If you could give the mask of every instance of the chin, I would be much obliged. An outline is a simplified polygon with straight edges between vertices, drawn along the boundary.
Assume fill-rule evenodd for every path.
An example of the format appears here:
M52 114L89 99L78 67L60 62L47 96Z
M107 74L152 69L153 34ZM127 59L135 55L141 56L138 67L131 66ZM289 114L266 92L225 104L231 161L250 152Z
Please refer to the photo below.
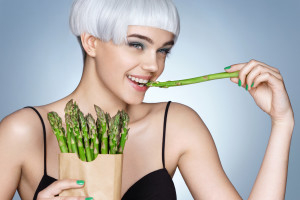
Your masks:
M144 95L140 95L142 96L129 96L125 97L124 101L128 104L131 105L135 105L140 104L142 103L144 99Z

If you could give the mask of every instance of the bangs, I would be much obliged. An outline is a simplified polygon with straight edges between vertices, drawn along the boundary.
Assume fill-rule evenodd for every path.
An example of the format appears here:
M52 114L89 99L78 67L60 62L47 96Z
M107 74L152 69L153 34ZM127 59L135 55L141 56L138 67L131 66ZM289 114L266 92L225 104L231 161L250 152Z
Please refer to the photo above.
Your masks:
M178 36L180 31L180 24L178 15L177 10L172 1L154 0L132 0L130 1L126 1L126 3L122 9L120 9L121 14L118 15L114 28L113 40L115 44L119 44L126 41L127 34L127 30L129 25L133 25L148 26L162 29L170 32L174 34L174 41L176 42Z

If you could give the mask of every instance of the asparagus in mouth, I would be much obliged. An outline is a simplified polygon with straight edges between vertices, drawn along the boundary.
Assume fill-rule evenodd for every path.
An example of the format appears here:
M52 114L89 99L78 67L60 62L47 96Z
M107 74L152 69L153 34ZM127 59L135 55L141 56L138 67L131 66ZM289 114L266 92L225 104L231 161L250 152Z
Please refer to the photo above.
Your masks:
M193 78L180 80L170 81L163 82L155 81L151 81L147 83L146 82L146 86L151 87L155 87L166 88L175 86L179 86L197 83L202 82L219 79L235 77L238 77L239 73L239 71L235 71L237 72L230 72L232 73L225 72L207 75Z
M128 77L131 81L135 82L138 86L142 87L146 86L146 84L150 81L148 80L142 79L134 77L130 75L127 75L127 79Z

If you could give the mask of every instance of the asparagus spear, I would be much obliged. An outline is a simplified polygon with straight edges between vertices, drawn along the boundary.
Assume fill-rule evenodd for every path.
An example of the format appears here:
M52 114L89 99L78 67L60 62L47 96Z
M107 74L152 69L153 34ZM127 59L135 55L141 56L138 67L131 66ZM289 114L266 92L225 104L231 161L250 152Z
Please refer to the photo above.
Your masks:
M89 142L89 147L91 155L91 159L94 160L94 152L93 154L94 150L94 145L92 145L93 141L93 136L90 130L89 129L88 127L88 134ZM85 119L87 124L87 128L88 126L87 117L87 116L86 114Z
M67 133L67 143L69 152L72 152L71 143L71 132L73 132L72 127L71 128L69 121L68 123L68 119L71 117L67 114L65 114L65 118Z
M72 127L70 125L70 116L72 112L73 100L72 98L66 105L64 110L65 114L65 118L67 133L67 141L69 152L72 152L71 141L71 135L73 131Z
M128 130L129 132L128 126L130 119L127 113L123 110L122 111L122 119L121 117L122 121L121 136L120 143L117 154L122 154L124 150L126 140L128 139Z
M203 76L187 79L171 81L161 82L155 81L151 81L147 83L146 82L146 86L158 87L162 88L166 88L174 86L179 86L191 84L208 81L211 80L227 78L234 77L238 77L239 73L239 71L235 71L237 72L230 72L232 73L225 72L213 74Z
M92 140L91 140L89 148L91 155L91 161L93 161L95 159L94 154L94 144Z
M71 121L71 116L68 114L66 114L66 118L67 132L69 137L71 150L69 150L69 152L76 153L78 154L79 157L78 151L77 149L76 140L73 129L74 126L72 120Z
M68 153L68 149L66 145L62 129L61 128L61 124L59 124L59 117L57 113L55 112L49 112L47 116L51 126L53 133L55 134L59 144L60 150L63 153Z
M122 123L122 113L119 109L117 113L118 115L119 113L119 117L118 132L116 134L117 150L118 149L120 142L121 137Z
M108 154L110 154L110 146L109 141L111 132L112 128L111 130L113 123L113 118L110 118L112 117L108 114L110 113L105 113L105 118L107 122L107 127L108 125L107 130L107 136L108 140L107 138L108 144Z
M83 145L82 140L82 136L79 125L78 113L78 109L79 110L77 105L76 102L75 102L72 107L72 113L71 118L74 132L75 138L76 136L78 150L80 159L83 161L86 161L85 151Z
M77 139L78 142L77 143L79 153L80 157L81 160L83 161L87 161L86 154L86 152L82 141L83 135L81 130L79 130L79 133Z
M118 110L118 113L112 118L111 125L109 129L109 140L110 152L108 153L112 154L116 154L118 149L117 146L117 136L119 133L119 123L120 117L120 113Z
M64 137L63 138L65 142L66 146L67 146L67 138L66 137L65 130L62 126L62 125L60 127L60 128L62 132L62 134ZM59 116L60 120L60 125L61 123L62 124L61 119ZM57 114L57 116L58 116L58 115ZM69 147L67 147L67 148L68 148Z
M98 153L101 153L101 137L102 139L101 131L102 133L101 129L101 125L100 118L97 117L96 124L97 132L98 138L97 136L99 146L98 149Z
M85 148L87 161L89 162L93 160L93 157L92 153L94 153L90 151L90 146L89 141L88 130L86 120L82 112L79 109L79 119L81 127L81 130L83 134L84 142L84 146Z
M96 111L97 117L100 122L101 126L101 133L98 134L101 136L101 139L98 140L101 141L101 154L108 154L108 123L105 113L104 115L104 111L99 107L100 106L94 105L94 107Z
M93 143L93 150L92 148L93 154L94 154L93 159L95 159L99 153L99 143L97 129L95 120L91 114L88 114L86 118L89 130L89 132L91 136L92 140L91 143Z

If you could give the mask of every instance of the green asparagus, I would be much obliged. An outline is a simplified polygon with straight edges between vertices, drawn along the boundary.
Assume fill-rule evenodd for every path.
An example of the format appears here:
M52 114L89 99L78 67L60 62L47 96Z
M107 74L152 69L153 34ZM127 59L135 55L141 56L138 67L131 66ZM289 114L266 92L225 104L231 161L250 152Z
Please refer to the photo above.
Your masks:
M232 73L225 72L207 75L193 78L180 80L170 81L163 82L155 81L149 81L147 84L146 82L146 86L153 87L167 88L169 87L186 85L191 84L208 81L218 79L229 78L234 77L238 77L239 73L239 71L235 71L237 72L230 72Z
M56 112L49 112L47 116L51 126L52 130L56 137L58 141L61 153L68 153L68 149L65 141L65 137L61 128L61 123L59 123L59 118L60 118Z
M85 149L84 148L82 140L82 134L80 129L78 113L79 111L79 109L76 103L77 102L75 102L72 107L72 113L71 118L73 125L74 134L76 138L77 142L78 150L80 159L83 161L86 161Z
M84 144L84 149L85 147L87 161L89 162L93 160L92 152L90 150L90 144L89 140L88 129L87 125L86 120L82 112L79 110L79 118L82 134L83 132Z
M123 109L122 112L122 119L121 117L122 122L121 133L121 137L119 146L118 151L117 153L119 154L123 154L124 149L126 140L128 139L128 133L129 129L128 128L129 120L130 120L128 115Z
M109 154L116 154L118 149L117 144L117 135L119 134L120 112L118 111L116 115L111 119L109 130L109 142L110 150Z
M95 110L97 115L97 118L100 119L101 129L101 134L99 133L100 137L101 135L101 139L98 140L101 141L101 154L107 154L109 153L108 146L108 125L109 121L107 121L107 119L106 115L102 109L96 105L94 105Z
M71 99L66 105L64 110L65 114L65 120L67 132L67 143L69 151L70 152L72 152L71 141L71 135L73 131L72 127L70 125L70 116L72 113L73 99Z
M125 143L128 137L128 131L129 115L123 110L118 112L112 119L109 114L104 112L98 105L94 105L97 117L96 121L91 114L84 116L80 110L76 102L71 99L66 105L64 110L65 114L66 132L64 127L62 127L62 120L56 112L49 112L47 116L54 134L56 137L59 144L60 150L63 153L76 153L82 161L92 161L97 158L98 154L123 154Z
M91 142L92 144L93 142L93 159L95 159L99 153L99 145L98 134L95 120L91 114L88 114L86 118L89 131L89 135L90 134L92 139Z

